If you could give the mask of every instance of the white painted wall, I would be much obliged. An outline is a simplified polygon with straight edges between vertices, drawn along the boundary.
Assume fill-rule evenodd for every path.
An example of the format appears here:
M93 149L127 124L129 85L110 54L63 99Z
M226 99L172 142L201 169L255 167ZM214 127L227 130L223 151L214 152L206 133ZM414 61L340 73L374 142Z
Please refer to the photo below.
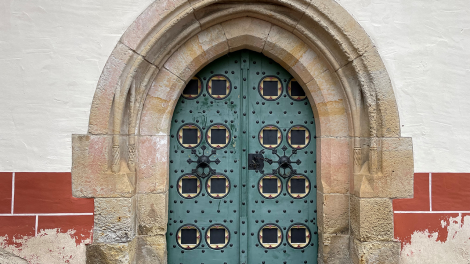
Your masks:
M415 172L470 172L470 0L337 0L365 29L376 45L384 61L391 78L398 104L403 136L413 138L415 166Z
M90 107L98 78L110 53L127 27L153 0L77 0L73 1L35 0L20 1L0 0L0 171L70 171L71 161L71 134L86 134ZM415 172L470 172L470 124L468 116L470 112L470 91L466 82L470 72L470 0L336 0L342 5L358 20L376 44L390 74L398 101L403 136L413 136L415 159Z
M0 0L0 171L71 171L71 134L86 134L88 123L90 107L98 79L107 59L120 37L136 17L153 1L149 0L75 0L68 1L53 0Z

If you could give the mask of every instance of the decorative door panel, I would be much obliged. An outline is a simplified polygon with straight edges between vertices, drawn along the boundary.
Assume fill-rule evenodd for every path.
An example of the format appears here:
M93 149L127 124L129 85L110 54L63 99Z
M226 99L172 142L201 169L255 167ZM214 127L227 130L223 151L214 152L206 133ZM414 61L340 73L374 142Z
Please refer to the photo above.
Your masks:
M279 65L261 54L249 51L239 51L225 56L211 63L202 70L187 84L176 107L172 121L170 145L170 170L169 219L167 237L169 264L186 264L203 263L207 264L264 263L316 263L317 254L316 195L316 163L315 126L312 110L304 91L291 75Z

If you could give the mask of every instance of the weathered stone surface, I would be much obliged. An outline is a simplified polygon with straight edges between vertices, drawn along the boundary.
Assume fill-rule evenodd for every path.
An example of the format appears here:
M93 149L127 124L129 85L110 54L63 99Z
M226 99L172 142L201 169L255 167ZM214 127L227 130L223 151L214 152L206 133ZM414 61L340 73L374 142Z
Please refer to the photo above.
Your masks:
M186 82L188 80L204 66L214 59L228 52L228 46L222 26L216 25L205 30L199 33L190 39L168 59L164 66L167 69Z
M135 237L136 231L135 229L136 225L136 199L134 198L96 198L94 201L95 205L93 237L94 243L123 243L131 241Z
M364 171L354 176L354 195L362 197L377 197L408 198L413 196L413 176L414 168L412 146L411 138L383 138L379 140L378 154L381 154L378 162L379 166L377 175L371 175Z
M351 194L350 201L350 217L352 233L355 239L363 242L374 241L393 241L393 211L391 199L383 198L358 198L352 195Z
M91 244L86 246L86 263L89 264L134 264L135 262L136 253L135 249L136 245L135 240L128 243L124 243L112 244L113 243L105 244L101 244L97 243Z
M211 5L200 9L195 9L195 15L198 21L200 22L203 29L213 26L220 23L245 17L257 18L281 27L289 31L293 30L305 11L304 8L295 10L291 6L277 5L270 4L269 2L264 3L260 2L253 3L253 2L248 5L244 5L239 3L227 3ZM289 2L291 4L295 4L297 3Z
M109 123L112 104L116 89L127 77L128 70L139 56L125 45L118 43L108 59L99 80L94 96L91 108L90 115L89 128L88 132L92 134L107 134L110 130Z
M141 116L140 131L140 135L168 135L171 127L171 118L179 96L185 84L181 79L166 69L161 69L157 75L150 88L146 97Z
M138 236L137 239L136 262L139 263L166 264L167 264L167 260L166 239L165 235L159 235L155 236Z
M0 248L0 263L5 264L28 264L28 261L13 254L9 252L2 248Z
M383 138L381 141L381 149L382 155L381 159L382 163L382 174L384 175L377 180L375 185L380 197L403 198L411 198L413 195L413 180L414 172L413 147L411 138Z
M112 136L108 135L72 135L72 191L74 196L82 198L89 197L129 197L133 195L134 191L134 180L133 173L127 172L123 169L121 173L112 173L110 164L112 160ZM125 167L124 161L121 161L121 167Z
M137 207L138 229L138 235L164 235L167 229L168 213L168 193L163 193L159 194L137 194Z
M136 193L165 192L168 190L169 166L168 156L169 148L169 136L163 135L159 136L140 136L138 139L138 158L137 173L137 182Z
M181 10L177 9L174 17L169 18L168 21L156 34L150 35L145 40L145 44L139 49L139 53L143 55L147 60L151 62L159 68L162 68L167 59L183 44L189 39L202 30L194 15L194 10L190 8L182 8Z
M372 46L367 52L353 61L353 65L356 71L356 78L362 81L363 86L367 93L376 95L377 105L376 113L369 110L370 114L377 114L377 137L400 137L400 125L397 105L391 82L388 73L382 60L376 48Z
M265 21L253 18L247 17L232 20L222 23L222 26L228 41L230 52L233 52L242 49L249 49L257 52L261 52L264 47L266 40L272 26L272 24Z
M296 65L295 78L304 83L310 82L313 78L306 66L299 62L300 58L307 52L311 52L308 46L300 39L287 30L277 26L273 26L266 41L266 45L262 53L273 59L288 70Z
M347 100L344 96L344 92L337 77L328 70L315 77L315 79L305 85L314 100L320 122L321 135L324 137L343 137L352 136L353 130L349 128L351 127L349 117L349 111L346 105Z
M361 242L355 239L351 239L351 255L352 259L355 264L395 264L399 263L400 251L400 242Z
M323 234L319 232L318 260L319 264L345 264L352 263L349 252L349 235L335 235Z
M149 39L156 34L163 28L183 10L189 8L189 5L187 1L177 0L160 0L153 3L141 14L139 16L126 31L121 38L121 42L137 52L141 52L143 48L148 44Z
M321 177L317 178L318 191L326 194L331 193L338 193L345 194L349 192L350 186L350 174L352 169L351 164L351 153L350 138L325 138L317 138L317 153L321 162L318 162L319 170Z
M349 195L335 194L323 194L319 192L317 193L318 211L317 215L318 221L318 227L324 234L345 235L349 235Z

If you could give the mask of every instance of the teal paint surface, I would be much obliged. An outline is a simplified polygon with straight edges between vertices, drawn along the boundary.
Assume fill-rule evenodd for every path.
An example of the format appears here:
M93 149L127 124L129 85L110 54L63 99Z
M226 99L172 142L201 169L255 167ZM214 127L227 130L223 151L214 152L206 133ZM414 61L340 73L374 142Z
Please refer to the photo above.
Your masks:
M311 106L307 99L300 101L293 100L287 94L288 83L293 77L279 65L260 53L244 50L229 54L209 64L196 75L202 82L202 94L195 99L190 100L180 97L172 119L170 151L169 221L167 234L168 264L192 264L196 263L213 264L257 263L278 264L317 263L317 252L318 248L316 202L316 159L315 124ZM221 199L212 198L207 191L208 178L200 178L201 186L200 192L196 197L186 198L178 193L178 181L182 175L191 173L197 163L188 164L187 159L197 160L197 156L178 142L178 132L181 126L190 123L197 125L201 130L202 139L200 144L194 148L199 156L203 154L209 156L212 150L205 135L208 129L217 122L228 127L230 131L230 142L227 147L217 150L210 160L220 159L220 164L210 163L211 167L218 173L226 175L230 181L230 190L227 196ZM277 162L278 157L262 146L259 137L260 130L267 125L275 125L280 129L282 136L282 143L276 148L279 156L283 155L282 147L287 146L286 154L292 161L301 160L300 164L292 163L292 167L297 171L296 175L303 175L310 182L308 195L297 199L289 194L287 188L289 179L279 177L282 184L281 193L276 198L270 199L263 197L259 190L260 178L278 168L278 164L264 162L264 174L255 170L249 170L248 154L265 149L264 157ZM223 75L231 81L231 92L225 99L217 100L208 95L207 84L213 75ZM206 240L206 233L213 224L225 225L229 233L230 240L223 249L211 249ZM288 143L287 135L290 128L297 125L303 125L310 133L310 143L292 155L292 148ZM274 76L280 79L282 84L282 93L279 99L271 101L263 98L259 91L260 81L267 76ZM201 236L199 245L192 249L184 249L177 242L178 230L185 225L192 225L198 228ZM281 229L282 239L277 248L263 248L259 237L260 229L267 224L277 225ZM302 224L308 228L310 234L308 246L302 248L294 248L288 244L288 229L295 224ZM201 150L202 145L207 147L205 151Z

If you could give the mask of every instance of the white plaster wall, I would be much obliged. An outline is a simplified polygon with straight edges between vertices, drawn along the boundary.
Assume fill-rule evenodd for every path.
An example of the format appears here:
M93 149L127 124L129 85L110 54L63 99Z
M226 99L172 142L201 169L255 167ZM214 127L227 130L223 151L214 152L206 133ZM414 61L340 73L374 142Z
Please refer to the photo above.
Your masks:
M111 51L126 28L153 0L82 0L66 1L28 0L22 1L0 0L0 171L70 171L71 161L71 134L86 134L91 102L100 73ZM390 74L398 101L403 136L413 136L415 159L415 172L470 172L470 124L468 116L470 112L470 90L466 82L470 77L470 0L336 0L342 5L358 20L376 44Z
M56 0L0 0L0 171L71 171L71 134L86 134L90 108L97 82L107 59L120 37L133 21L153 0L72 0L68 1Z
M391 78L398 104L403 136L413 137L415 172L470 172L470 0L337 0L365 29L376 45L384 61Z

